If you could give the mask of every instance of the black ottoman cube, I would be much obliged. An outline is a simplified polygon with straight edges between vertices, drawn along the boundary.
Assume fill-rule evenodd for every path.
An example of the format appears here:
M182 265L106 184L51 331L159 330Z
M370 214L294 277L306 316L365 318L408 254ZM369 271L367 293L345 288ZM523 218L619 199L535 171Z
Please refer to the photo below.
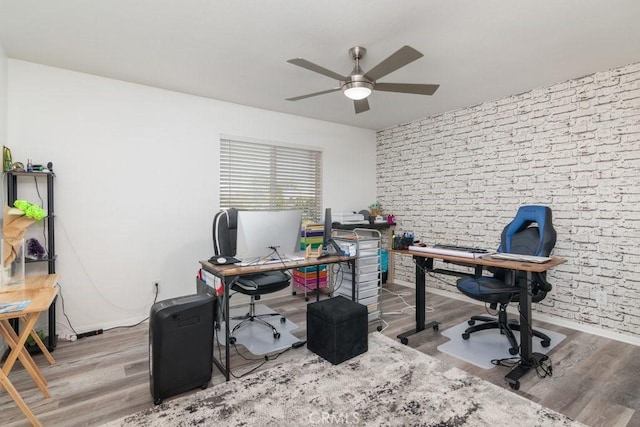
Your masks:
M313 303L307 304L307 348L335 365L343 362L368 350L368 312L365 306L350 300L342 296L337 297Z

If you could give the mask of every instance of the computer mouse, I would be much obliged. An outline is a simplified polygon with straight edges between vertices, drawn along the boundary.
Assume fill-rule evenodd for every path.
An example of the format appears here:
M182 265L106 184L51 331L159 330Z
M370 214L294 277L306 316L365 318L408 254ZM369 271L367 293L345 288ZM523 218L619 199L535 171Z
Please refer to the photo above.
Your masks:
M216 263L221 264L226 264L227 260L227 259L223 257L220 257L216 258Z

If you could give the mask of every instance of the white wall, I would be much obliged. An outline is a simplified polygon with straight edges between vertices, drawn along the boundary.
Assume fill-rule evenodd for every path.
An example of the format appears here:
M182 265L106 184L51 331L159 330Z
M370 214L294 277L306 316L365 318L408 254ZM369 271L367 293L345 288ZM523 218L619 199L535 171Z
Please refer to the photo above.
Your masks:
M379 200L396 214L399 230L415 232L419 238L429 242L448 242L466 245L497 247L502 229L513 217L521 204L545 204L551 207L558 236L554 254L567 258L568 262L550 271L548 276L555 289L535 310L554 319L628 337L630 341L640 343L640 190L640 63L587 76L383 130L378 135L378 178ZM396 272L399 278L412 282L414 268L409 257L397 257ZM457 292L452 282L430 280L429 286Z
M7 129L7 63L8 61L3 46L0 44L0 145L6 145Z
M77 330L82 331L131 323L146 317L153 299L153 281L160 280L160 299L192 293L199 261L212 255L211 224L214 213L219 209L218 167L219 134L320 147L324 150L324 204L333 208L359 210L375 200L375 132L367 130L276 113L15 60L8 60L9 124L8 141L16 160L31 158L37 163L53 162L56 179L55 192L57 271L60 276L66 311Z

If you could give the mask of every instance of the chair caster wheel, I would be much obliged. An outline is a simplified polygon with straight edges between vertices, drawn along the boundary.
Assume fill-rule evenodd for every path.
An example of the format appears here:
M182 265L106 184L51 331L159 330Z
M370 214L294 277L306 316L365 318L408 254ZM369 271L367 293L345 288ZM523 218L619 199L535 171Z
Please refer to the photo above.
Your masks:
M470 338L470 334L468 333L462 333L462 337L464 340L468 340Z
M279 332L275 332L273 335L274 339L279 339L281 335L280 334Z
M400 339L400 340L403 345L407 345L408 343L408 338L404 337Z
M305 297L305 301L308 302L309 301L309 297Z
M236 343L236 338L234 337L230 337L229 339L229 343L232 345Z
M509 348L509 352L511 355L515 355L518 354L518 350L519 349L511 347L513 348Z
M475 325L476 322L474 320L470 320L467 322L469 326L471 326Z
M382 326L379 326L376 328L378 332L382 331Z
M516 381L512 383L510 381L509 386L514 390L519 390L520 386L520 385L519 381Z
M544 340L542 341L541 342L542 347L546 347L545 348L550 346L550 341Z
M283 324L287 323L286 322L286 318L285 317L281 317L280 319L280 323Z
M438 326L437 324L432 327L432 328L434 331L438 331L439 329L439 324Z
M292 295L294 296L298 293L296 291L292 291Z
M160 398L156 398L154 401L154 405L160 405L163 401L164 400Z

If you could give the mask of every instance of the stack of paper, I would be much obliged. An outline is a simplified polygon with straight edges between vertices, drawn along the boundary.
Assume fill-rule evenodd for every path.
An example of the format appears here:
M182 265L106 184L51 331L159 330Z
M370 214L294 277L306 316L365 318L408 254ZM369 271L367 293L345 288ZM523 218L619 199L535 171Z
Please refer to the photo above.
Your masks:
M359 224L367 222L362 214L350 212L338 212L332 214L332 221L338 222L342 224Z

